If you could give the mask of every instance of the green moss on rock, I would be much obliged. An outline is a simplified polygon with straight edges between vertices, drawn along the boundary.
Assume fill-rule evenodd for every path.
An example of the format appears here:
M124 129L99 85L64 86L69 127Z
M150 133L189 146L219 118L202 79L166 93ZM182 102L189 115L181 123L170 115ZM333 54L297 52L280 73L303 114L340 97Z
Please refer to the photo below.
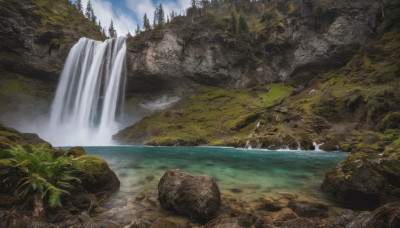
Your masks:
M104 191L114 191L119 189L120 183L117 177L113 171L109 167L107 163L102 159L95 156L83 155L78 157L73 160L73 164L74 168L81 170L77 175L81 180L83 188L89 192L94 193Z
M224 89L212 87L203 87L189 97L183 99L176 104L166 110L158 112L144 118L132 126L125 129L114 136L114 139L123 143L142 143L152 145L205 145L216 142L232 145L242 145L242 142L235 143L233 138L246 138L255 128L263 110L274 106L292 94L293 88L279 83L280 84L272 84L244 89Z

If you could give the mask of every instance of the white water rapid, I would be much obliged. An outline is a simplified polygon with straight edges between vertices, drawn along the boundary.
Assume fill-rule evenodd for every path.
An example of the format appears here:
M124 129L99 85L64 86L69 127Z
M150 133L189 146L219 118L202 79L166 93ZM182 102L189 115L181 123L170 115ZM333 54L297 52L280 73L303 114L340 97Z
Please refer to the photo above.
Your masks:
M56 146L95 145L112 145L112 135L116 133L119 129L118 121L122 115L123 102L126 76L126 47L125 38L120 37L113 39L109 39L103 42L82 38L72 48L65 63L51 109L50 119L48 128L43 137Z

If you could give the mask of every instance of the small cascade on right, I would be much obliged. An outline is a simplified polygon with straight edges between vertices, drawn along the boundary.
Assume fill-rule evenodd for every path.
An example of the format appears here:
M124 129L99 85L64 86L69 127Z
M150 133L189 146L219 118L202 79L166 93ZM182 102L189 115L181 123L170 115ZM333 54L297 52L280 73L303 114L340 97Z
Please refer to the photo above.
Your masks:
M316 142L313 142L313 146L315 147L315 151L324 151L320 149L320 145L321 147L324 143L317 144Z

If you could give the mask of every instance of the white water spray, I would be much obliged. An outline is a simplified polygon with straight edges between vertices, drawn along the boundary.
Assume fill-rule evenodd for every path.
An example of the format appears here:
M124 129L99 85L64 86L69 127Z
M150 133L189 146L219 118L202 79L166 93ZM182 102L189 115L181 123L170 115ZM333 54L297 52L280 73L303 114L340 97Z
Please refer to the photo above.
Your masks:
M323 151L320 149L320 145L321 147L324 143L317 144L316 142L313 142L313 146L315 147L315 151Z
M119 129L118 121L122 114L126 75L126 47L125 38L121 37L113 39L109 39L103 42L91 40L86 38L81 38L78 43L73 46L68 56L63 70L52 106L48 131L42 136L56 146L93 145L108 145L112 144L112 135L116 133Z

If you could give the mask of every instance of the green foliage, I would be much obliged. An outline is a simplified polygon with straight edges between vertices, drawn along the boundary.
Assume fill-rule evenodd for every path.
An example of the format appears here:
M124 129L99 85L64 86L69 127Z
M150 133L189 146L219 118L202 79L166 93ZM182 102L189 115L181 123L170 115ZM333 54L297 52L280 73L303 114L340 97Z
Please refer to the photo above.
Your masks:
M242 14L244 13L240 13L239 20L239 29L238 27L239 33L245 34L249 32L249 27L247 23L247 21L244 15Z
M58 49L60 47L60 43L59 39L55 38L51 39L51 40L49 44L49 48L52 49Z
M263 15L261 21L264 22L265 22L267 27L271 27L279 25L283 24L282 23L281 21L285 18L284 17L281 12L277 9L267 9Z
M235 13L233 12L231 13L230 26L230 31L235 34L237 33L237 18Z
M112 38L117 36L116 30L114 28L113 24L113 20L111 19L110 25L108 30L109 32L109 36Z
M247 138L250 132L254 129L257 120L261 113L267 109L279 103L291 95L292 91L291 87L280 84L270 84L267 85L244 89L224 89L212 87L204 87L200 89L194 94L187 98L182 100L167 110L153 114L136 123L134 126L123 131L118 136L120 139L128 141L139 140L145 138L145 143L153 145L226 145L235 138Z
M74 187L72 183L76 182L80 182L80 180L72 175L72 172L77 170L73 168L72 157L63 157L63 156L55 158L51 151L43 147L31 147L32 152L27 152L22 146L18 145L8 150L12 158L10 158L13 165L22 168L27 173L27 177L21 179L18 185L17 193L23 197L29 194L39 193L44 201L46 201L51 207L62 206L61 201L62 195L67 195L69 194L68 190Z
M326 7L327 1L325 0L314 0L313 3L314 1L313 8L313 13L316 17L320 17L324 16L324 15L326 11Z
M149 31L151 28L151 26L148 18L146 13L145 12L143 19L143 24L144 22L143 28L145 31Z
M74 5L67 1L41 0L35 0L31 3L37 6L32 9L32 12L36 18L40 18L41 25L35 35L39 35L45 31L49 31L54 30L61 35L60 40L61 43L71 45L76 42L78 38L84 36L92 39L101 40L105 38L101 33L95 22L95 18L93 16L88 20ZM7 0L11 3L20 1L14 0ZM78 33L79 37L76 37Z

